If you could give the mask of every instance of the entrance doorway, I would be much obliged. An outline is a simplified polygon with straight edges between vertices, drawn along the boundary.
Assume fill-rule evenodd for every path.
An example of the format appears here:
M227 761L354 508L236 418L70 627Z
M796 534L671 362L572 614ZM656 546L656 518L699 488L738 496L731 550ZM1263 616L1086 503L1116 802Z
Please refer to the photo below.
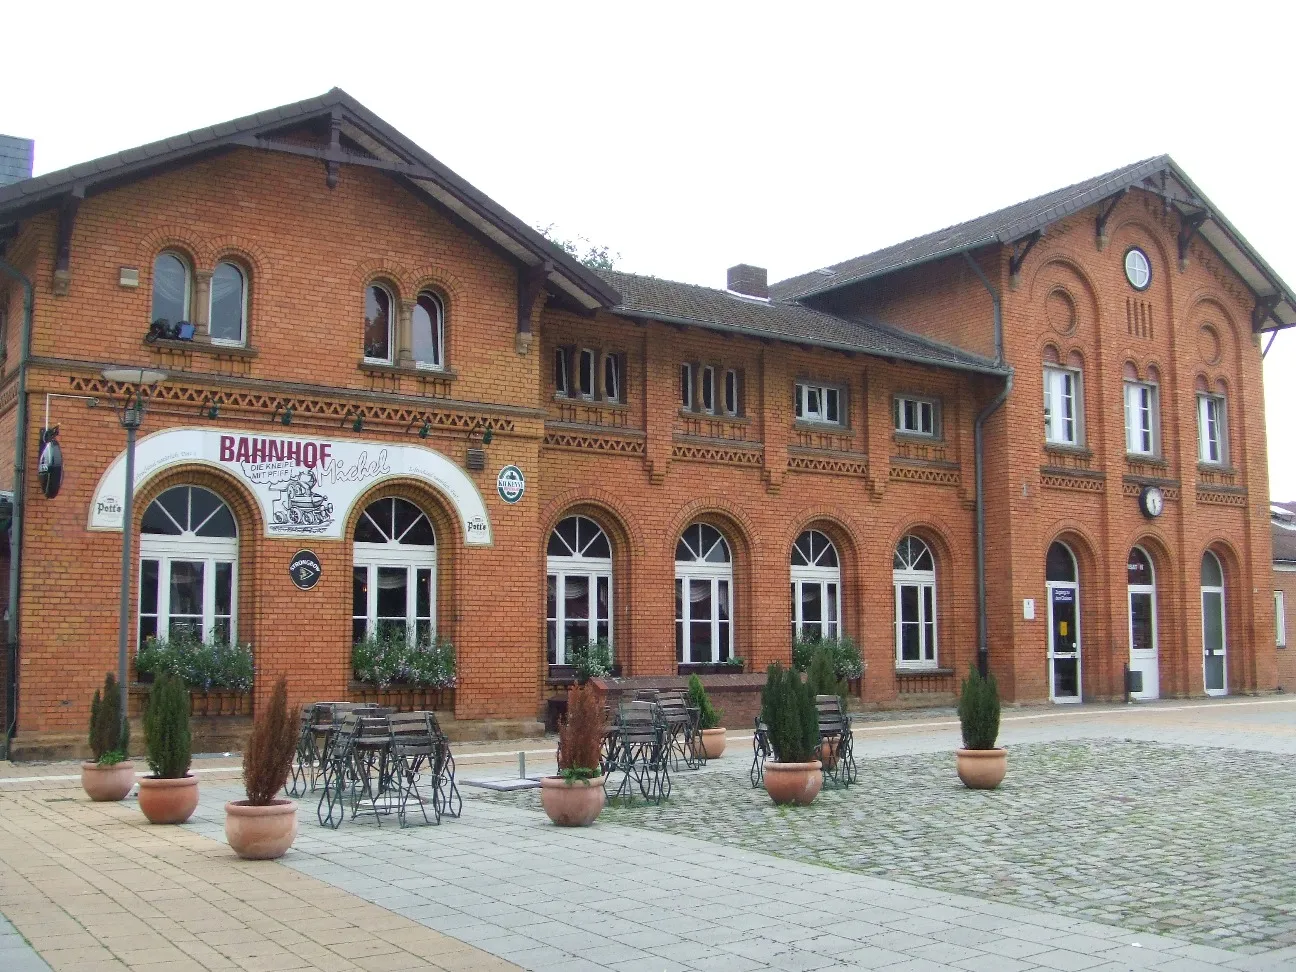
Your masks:
M1081 702L1081 642L1079 626L1079 604L1078 575L1075 559L1070 549L1062 542L1054 542L1049 549L1046 561L1046 583L1048 606L1048 668L1050 700L1059 703Z
M1142 676L1142 691L1129 693L1132 698L1147 700L1159 698L1159 670L1157 616L1155 590L1155 578L1150 558L1142 548L1135 546L1130 551L1127 562L1130 652L1129 665L1131 672L1140 672Z
M1228 694L1227 683L1225 607L1224 600L1225 595L1223 571L1218 559L1210 550L1203 554L1201 570L1201 590L1203 619L1204 677L1204 687L1207 695L1222 696Z

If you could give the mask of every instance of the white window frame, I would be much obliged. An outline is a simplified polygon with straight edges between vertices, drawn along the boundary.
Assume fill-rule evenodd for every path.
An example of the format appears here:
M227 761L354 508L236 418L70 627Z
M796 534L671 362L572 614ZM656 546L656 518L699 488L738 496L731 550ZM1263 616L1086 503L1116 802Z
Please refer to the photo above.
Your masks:
M679 640L682 649L679 664L715 664L733 658L734 629L733 552L722 533L720 541L730 556L727 562L719 563L702 560L675 561L675 575L677 610L675 618ZM710 588L711 613L708 619L710 626L709 644L704 647L708 657L699 657L692 642L692 624L690 590L692 583L708 584ZM721 625L727 623L727 637L722 637ZM727 622L722 621L720 608L723 603ZM686 529L692 529L697 523L693 523ZM728 659L719 656L726 654Z
M694 398L693 377L693 367L691 363L682 363L680 367L680 378L681 408L686 411L692 411Z
M820 531L804 531L819 533L828 542L838 566L808 565L791 564L790 569L792 608L792 633L794 640L801 637L804 633L806 624L818 625L821 638L830 640L839 638L841 634L842 619L841 608L841 580L840 555L831 540ZM819 588L822 617L819 621L806 621L803 616L803 591L806 586Z
M211 341L214 345L240 347L246 345L248 320L249 277L243 267L231 260L220 260L213 271L212 282L209 286L208 329L210 337L211 323L213 316L215 289L214 283L216 274L222 266L229 266L239 274L241 281L240 334L237 339L211 337Z
M737 369L725 369L724 376L724 411L727 416L737 416L740 410Z
M550 555L546 554L546 585L553 580L555 593L554 613L550 613L546 604L546 643L549 637L547 625L554 624L554 665L566 665L571 663L566 656L566 582L569 577L586 578L588 603L586 621L589 626L591 644L597 641L599 625L605 623L610 654L615 658L613 561L610 556L606 558L582 555ZM599 581L605 581L607 588L607 605L605 613L600 613L598 598ZM579 517L597 528L611 549L611 541L602 527L588 517ZM581 544L582 549L587 549L595 538Z
M1287 648L1286 627L1285 590L1274 590L1274 597L1276 632L1276 648Z
M717 413L715 370L714 366L706 365L701 368L701 409L704 413L713 415Z
M599 377L596 373L597 367L597 356L593 349L583 348L579 350L577 374L577 393L581 398L590 399L594 397L597 381ZM585 382L586 366L587 361L588 365L589 382L587 387Z
M1131 287L1140 293L1146 291L1150 286L1152 279L1152 271L1150 259L1140 247L1130 247L1126 252L1122 262L1126 278ZM1135 269L1131 267L1131 260L1136 254L1142 264ZM1145 276L1141 285L1135 279L1136 272Z
M935 558L930 545L923 542L933 563L933 570L893 569L895 660L897 670L926 670L939 668L939 617L937 600ZM915 588L918 608L919 659L903 659L903 620L902 597L904 588ZM931 627L931 644L927 647L925 635L929 622ZM922 657L928 653L929 646L930 657Z
M1053 366L1046 366L1044 370L1044 407L1045 439L1048 444L1078 446L1083 444L1083 389L1082 374L1078 369Z
M899 395L894 398L893 415L895 431L905 435L935 438L939 435L938 420L938 404L934 399L922 398L910 395ZM912 406L914 425L911 427L909 411ZM927 428L922 428L925 423Z
M367 636L372 637L377 633L378 568L404 569L406 573L406 586L405 628L407 644L414 645L417 634L417 622L423 620L429 621L429 640L437 638L437 542L429 545L402 543L398 538L381 543L353 541L353 568L364 567L367 571L365 630ZM418 573L421 569L430 570L429 585L429 615L418 615ZM353 624L361 616L354 614L354 604L351 615ZM428 516L428 521L435 539L435 526ZM426 511L412 503L426 517ZM389 498L376 502L390 502ZM366 515L368 505L361 515Z
M1228 431L1226 402L1223 396L1205 393L1198 393L1198 421L1199 461L1204 464L1219 466L1228 465ZM1212 440L1211 433L1213 427L1215 435Z
M844 425L842 402L843 396L841 386L806 382L795 382L794 409L797 421L839 427ZM828 418L830 411L836 411L836 418ZM829 407L829 401L833 401L833 408Z
M393 290L385 284L375 281L366 285L364 293L364 301L366 305L370 289L377 289L383 291L388 297L387 343L388 355L384 357L370 356L364 334L361 342L365 344L364 351L364 362L371 364L392 364L394 360L396 324L396 316L399 312L399 307ZM365 328L369 320L365 317Z
M179 261L184 271L184 289L182 321L190 321L192 314L192 303L193 269L188 259L179 251L171 249L165 249L158 252L154 258L150 283L150 324L158 318L153 302L154 296L153 291L156 287L157 261L164 255L172 257ZM173 326L181 322L179 321L169 321Z
M1153 456L1159 455L1159 398L1157 385L1147 382L1125 381L1124 386L1124 404L1126 451L1128 455Z
M569 350L564 347L555 348L555 394L564 397L570 397L570 371Z
M446 354L445 341L445 303L438 294L430 290L422 290L416 296L415 308L419 299L425 297L430 298L437 310L433 326L433 334L437 355L435 360L430 362L419 361L416 357L414 364L417 369L435 371L443 371L445 367ZM413 311L411 311L410 333L411 347L411 355L413 352Z
M621 359L619 355L613 354L606 354L604 361L604 369L603 379L605 399L609 402L618 404L622 402L622 388Z

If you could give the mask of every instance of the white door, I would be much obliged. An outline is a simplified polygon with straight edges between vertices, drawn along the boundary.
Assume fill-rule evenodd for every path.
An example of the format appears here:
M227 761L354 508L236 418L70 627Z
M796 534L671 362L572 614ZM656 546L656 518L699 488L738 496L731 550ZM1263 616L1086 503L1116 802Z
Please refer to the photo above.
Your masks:
M1227 645L1225 617L1225 595L1223 571L1220 563L1213 553L1206 551L1203 556L1201 572L1201 589L1203 624L1203 650L1204 686L1206 694L1212 696L1222 696L1227 694Z
M1147 700L1159 698L1159 671L1157 618L1154 575L1151 560L1141 548L1135 546L1130 552L1127 563L1130 653L1129 667L1132 672L1140 672L1142 676L1142 691L1130 693L1132 698Z
M1050 700L1059 703L1072 703L1081 701L1081 644L1078 623L1078 585L1073 582L1051 582L1047 583L1048 599L1049 645L1048 655Z

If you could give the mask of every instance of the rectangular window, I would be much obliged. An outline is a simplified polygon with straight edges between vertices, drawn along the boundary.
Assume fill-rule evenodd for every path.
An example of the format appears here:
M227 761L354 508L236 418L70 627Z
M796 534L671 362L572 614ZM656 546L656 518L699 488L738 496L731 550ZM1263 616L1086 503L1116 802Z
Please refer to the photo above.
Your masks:
M1279 590L1274 592L1274 598L1276 629L1276 645L1280 648L1287 648L1286 631L1285 600L1285 591Z
M1226 420L1224 402L1221 397L1210 395L1199 395L1199 458L1202 463L1222 465L1227 462L1226 435Z
M693 373L691 364L682 364L680 371L680 398L682 409L691 411L693 407Z
M554 379L556 394L563 396L570 396L569 374L568 370L569 364L568 348L556 348L554 354Z
M797 383L795 387L794 409L796 418L804 421L826 424L842 424L841 391L838 387Z
M618 355L610 354L605 357L604 368L604 394L607 401L615 403L623 402L621 395L622 388L621 359Z
M934 437L936 433L936 406L933 401L902 396L894 398L894 420L895 430L901 433Z
M579 366L579 392L582 397L592 397L594 392L595 353L589 349L582 349L580 353Z
M1080 394L1080 373L1070 369L1046 368L1044 375L1044 405L1046 441L1053 444L1079 445L1081 441L1080 428L1081 401Z
M702 387L702 411L711 414L715 414L715 368L706 365L701 371Z
M728 368L725 372L724 403L725 413L730 416L735 416L739 414L739 404L738 375L736 370Z
M1125 382L1125 424L1127 453L1138 455L1154 455L1157 451L1157 386L1143 383Z

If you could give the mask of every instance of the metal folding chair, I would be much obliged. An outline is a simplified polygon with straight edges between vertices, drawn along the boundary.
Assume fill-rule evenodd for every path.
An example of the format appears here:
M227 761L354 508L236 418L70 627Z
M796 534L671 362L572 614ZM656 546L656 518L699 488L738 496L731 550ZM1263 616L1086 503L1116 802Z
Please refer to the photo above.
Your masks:
M632 700L620 704L613 748L612 772L621 774L620 782L609 796L632 797L633 787L647 800L656 804L669 797L671 790L670 770L671 766L670 732L660 706L650 702ZM611 778L609 773L605 778L605 793Z
M436 798L436 779L435 768L437 743L433 736L425 712L392 714L390 721L391 744L389 777L396 790L397 816L401 827L406 827L409 803L413 802L421 812L425 823L440 823L441 816L439 804ZM432 772L432 792L430 800L425 799L418 788L425 767ZM427 805L430 801L433 808L433 819L428 818Z
M353 713L344 713L331 733L324 760L323 783L322 791L317 807L317 819L321 825L337 829L345 818L348 799L353 785L352 766L353 747L358 725L358 717Z
M664 718L669 735L669 752L673 762L673 769L678 771L681 758L688 769L698 769L705 761L700 754L700 737L695 730L697 719L689 710L686 696L681 692L661 692L658 697L657 702Z
M856 782L857 771L853 753L853 737L850 717L843 707L841 699L834 695L816 695L816 704L820 745L820 758L822 763L825 783L829 785L848 786Z
M748 774L752 788L757 788L763 784L763 768L765 761L773 756L772 750L769 742L767 725L757 716L755 720L753 739L753 762Z
M433 748L433 754L431 762L431 773L434 789L433 796L439 818L443 816L459 817L462 810L462 798L456 784L456 767L449 740L439 725L435 712L428 711L422 713Z

